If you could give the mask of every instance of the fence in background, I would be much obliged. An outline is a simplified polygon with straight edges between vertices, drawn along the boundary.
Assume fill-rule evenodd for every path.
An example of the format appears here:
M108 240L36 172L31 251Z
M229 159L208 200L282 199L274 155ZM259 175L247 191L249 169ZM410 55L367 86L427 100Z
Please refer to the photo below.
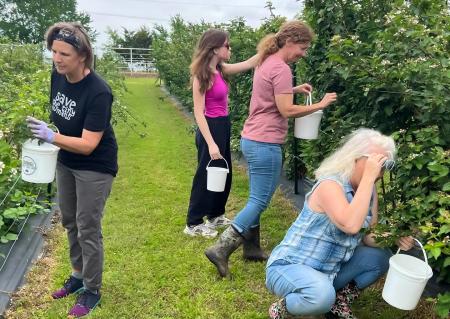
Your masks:
M120 71L126 74L132 76L147 76L156 75L157 73L152 56L151 49L147 48L130 48L115 47L110 48L119 55L122 62L118 67Z

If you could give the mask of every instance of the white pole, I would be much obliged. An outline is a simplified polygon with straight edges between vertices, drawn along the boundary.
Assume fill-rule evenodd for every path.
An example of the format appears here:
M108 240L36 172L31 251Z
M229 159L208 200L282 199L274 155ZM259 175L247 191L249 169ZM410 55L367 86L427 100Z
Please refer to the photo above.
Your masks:
M133 50L134 49L130 48L130 57L131 71L133 72L134 67L133 66Z

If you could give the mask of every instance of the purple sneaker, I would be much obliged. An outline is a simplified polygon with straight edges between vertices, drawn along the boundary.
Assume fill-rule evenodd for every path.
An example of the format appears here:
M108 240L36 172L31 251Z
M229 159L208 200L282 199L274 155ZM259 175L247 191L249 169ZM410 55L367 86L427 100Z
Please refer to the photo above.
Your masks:
M64 283L62 288L52 293L52 298L57 299L63 298L73 293L75 293L79 291L83 288L83 280L70 276Z
M77 318L85 316L89 314L100 302L101 297L100 293L95 294L90 291L86 289L81 293L80 293L75 304L69 312L68 315Z

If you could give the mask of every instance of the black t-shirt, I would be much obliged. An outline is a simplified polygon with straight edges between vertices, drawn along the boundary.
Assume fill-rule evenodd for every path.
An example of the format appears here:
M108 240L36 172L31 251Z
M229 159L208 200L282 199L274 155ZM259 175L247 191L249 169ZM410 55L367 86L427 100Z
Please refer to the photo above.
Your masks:
M61 149L58 156L58 161L70 168L80 170L89 170L109 174L116 176L118 170L117 159L117 145L113 129L110 123L113 97L110 87L102 78L92 71L80 81L76 83L71 83L67 81L65 75L61 75L54 71L51 78L51 93L50 98L51 108L51 119L58 129L61 134L76 137L81 137L83 129L96 132L103 131L103 135L98 145L90 155L86 155L78 154Z

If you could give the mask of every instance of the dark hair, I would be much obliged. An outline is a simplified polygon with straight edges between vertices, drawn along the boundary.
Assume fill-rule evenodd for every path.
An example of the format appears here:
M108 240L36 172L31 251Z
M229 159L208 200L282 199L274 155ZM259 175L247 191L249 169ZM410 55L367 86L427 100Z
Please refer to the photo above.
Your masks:
M200 84L200 92L204 94L210 86L213 80L213 73L210 69L210 63L214 55L214 50L223 46L225 41L229 39L228 33L222 30L216 29L210 29L203 33L198 43L190 66L191 76L197 78ZM218 65L218 69L222 74L221 64Z
M51 50L53 43L53 41L58 40L63 41L73 46L77 53L85 56L85 66L90 69L92 68L94 59L92 47L87 32L81 24L77 22L59 22L49 27L45 35L45 38L48 50Z

